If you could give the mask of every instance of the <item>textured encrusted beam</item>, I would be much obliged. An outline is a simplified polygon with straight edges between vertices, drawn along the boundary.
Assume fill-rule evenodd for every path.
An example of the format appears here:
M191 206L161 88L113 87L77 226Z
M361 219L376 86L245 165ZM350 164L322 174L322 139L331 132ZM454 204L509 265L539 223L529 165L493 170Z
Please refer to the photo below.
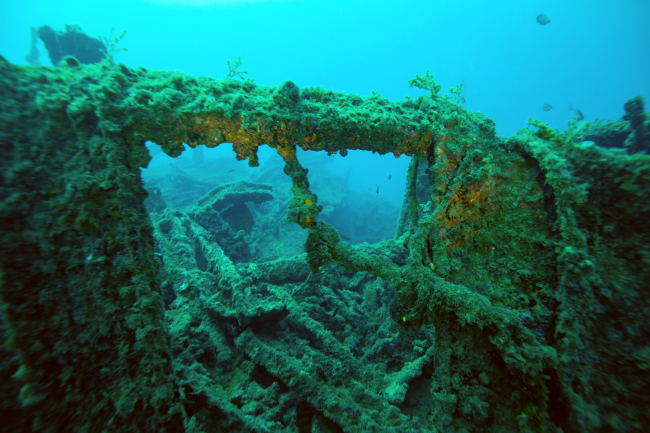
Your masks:
M184 142L193 147L202 144L212 147L224 142L231 142L239 159L249 159L249 165L257 165L256 153L259 146L266 144L272 147L291 145L300 146L305 150L326 151L330 154L339 153L345 156L348 150L358 149L393 155L424 153L434 143L454 136L471 142L477 135L477 126L467 111L446 100L432 100L426 97L398 102L393 102L376 95L363 98L357 95L329 91L319 87L301 89L289 80L279 87L259 86L250 81L197 78L175 72L148 72L143 69L133 70L123 67L110 72L116 85L104 91L115 97L114 110L127 112L130 119L130 132L160 144L168 154L176 157L183 149L180 143Z

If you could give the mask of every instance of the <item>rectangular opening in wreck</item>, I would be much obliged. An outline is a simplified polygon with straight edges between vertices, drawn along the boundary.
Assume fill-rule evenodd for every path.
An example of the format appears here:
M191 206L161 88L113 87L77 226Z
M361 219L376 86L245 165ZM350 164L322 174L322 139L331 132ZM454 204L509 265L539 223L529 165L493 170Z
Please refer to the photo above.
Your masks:
M200 145L192 149L184 143L185 151L175 159L163 153L157 144L148 141L146 145L152 158L147 168L141 171L148 191L159 190L159 199L169 207L187 210L214 187L242 180L273 185L273 200L257 203L229 204L218 211L236 235L242 229L246 240L255 245L251 261L263 261L303 254L307 232L285 220L284 214L291 196L291 180L283 171L285 163L275 150L265 145L258 149L259 167L249 167L246 161L237 161L230 142L211 148ZM364 151L350 151L346 157L337 154L329 155L325 152L304 151L298 147L296 155L302 166L309 170L308 177L310 185L323 209L316 219L333 225L339 232L342 240L351 244L367 243L372 244L394 237L404 194L405 178L409 157L402 155L398 160L391 154L382 156ZM156 206L149 210L158 213L162 212L165 206Z

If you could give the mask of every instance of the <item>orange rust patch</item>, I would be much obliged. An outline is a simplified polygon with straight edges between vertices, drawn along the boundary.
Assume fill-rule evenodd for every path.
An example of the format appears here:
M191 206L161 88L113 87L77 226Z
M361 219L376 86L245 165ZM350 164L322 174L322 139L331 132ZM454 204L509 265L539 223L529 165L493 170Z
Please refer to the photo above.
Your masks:
M310 135L305 136L302 140L304 142L310 143L317 139L317 135L314 133L313 133Z
M504 218L501 209L505 206L511 216L520 218L522 224L534 224L543 218L543 192L531 179L531 170L523 160L504 167L501 174L491 176L487 179L458 190L447 208L446 215L442 218L437 232L440 239L447 243L446 250L450 253L457 249L463 249L474 244L474 238L486 229L489 237L497 242L503 242L508 239L501 236L499 230L493 230L492 226L504 225ZM450 152L445 142L437 144L435 151L439 162L435 173L447 174L460 161L458 152ZM462 223L471 221L471 225L466 226L459 231ZM490 245L481 247L490 251L495 247ZM457 229L453 234L447 230ZM434 201L439 202L438 197L434 197Z
M295 158L295 151L292 147L286 146L278 146L277 149L279 155L286 161L287 159L291 159Z

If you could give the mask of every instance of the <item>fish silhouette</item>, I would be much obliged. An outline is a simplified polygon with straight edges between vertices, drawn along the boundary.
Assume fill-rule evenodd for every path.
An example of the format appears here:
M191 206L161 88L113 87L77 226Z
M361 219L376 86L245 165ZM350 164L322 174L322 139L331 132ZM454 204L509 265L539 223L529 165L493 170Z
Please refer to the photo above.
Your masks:
M539 108L543 111L549 111L553 108L552 105L545 103Z
M577 121L581 121L585 118L583 114L579 109L573 108L571 104L570 103L569 108L574 118L576 117L578 118Z
M543 26L547 25L551 20L544 14L539 14L536 19L539 24Z

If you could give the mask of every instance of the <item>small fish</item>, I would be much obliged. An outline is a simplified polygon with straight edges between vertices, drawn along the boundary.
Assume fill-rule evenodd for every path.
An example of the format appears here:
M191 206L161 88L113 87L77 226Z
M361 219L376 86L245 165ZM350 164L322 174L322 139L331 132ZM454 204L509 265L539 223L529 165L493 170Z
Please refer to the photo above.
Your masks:
M466 100L464 97L460 97L460 102L461 104L465 104Z
M551 20L544 14L539 14L536 19L539 24L545 26L543 25L547 25Z
M540 109L543 111L549 111L553 108L552 105L546 103L542 105L541 105Z
M378 186L376 191L377 195L379 191L379 186Z
M391 180L391 176L393 175L389 174L388 180Z
M581 121L585 118L583 114L579 109L573 108L571 104L570 103L569 108L574 118L578 117L577 118L577 121Z
M228 170L227 173L230 173L235 171L235 169L230 169L232 170Z
M345 235L341 235L341 236L344 240L348 240L349 242L350 238L349 237Z

